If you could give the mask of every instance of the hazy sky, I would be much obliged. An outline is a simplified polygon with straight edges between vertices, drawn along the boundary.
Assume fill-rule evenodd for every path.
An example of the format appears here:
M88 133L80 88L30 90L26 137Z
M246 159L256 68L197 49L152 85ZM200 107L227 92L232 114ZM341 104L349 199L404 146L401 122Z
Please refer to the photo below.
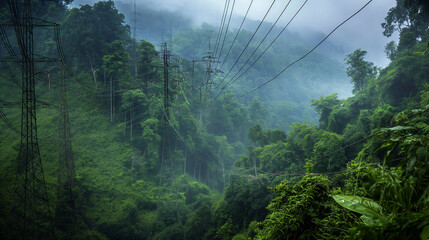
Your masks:
M374 0L361 12L335 32L331 37L330 41L335 44L341 46L348 52L358 48L368 51L367 59L379 66L385 66L388 62L384 52L384 47L386 43L392 40L397 40L397 36L391 38L387 38L382 35L382 30L381 25L389 9L395 5L396 0ZM308 0L307 3L289 27L290 30L304 34L310 30L318 31L326 34L364 5L369 0ZM170 11L179 12L191 19L198 25L203 22L205 22L215 25L219 25L221 19L225 1L221 0L136 0L138 6L144 6L155 9L166 9ZM249 13L249 18L255 20L261 20L267 11L273 0L254 0L253 5ZM288 9L281 19L279 25L281 28L289 20L299 7L306 0L292 0ZM273 23L289 0L276 0L272 10L266 18ZM236 0L235 4L234 15L235 19L238 19L245 14L251 0ZM92 3L94 0L75 0L75 4ZM123 2L132 2L132 0L120 0Z

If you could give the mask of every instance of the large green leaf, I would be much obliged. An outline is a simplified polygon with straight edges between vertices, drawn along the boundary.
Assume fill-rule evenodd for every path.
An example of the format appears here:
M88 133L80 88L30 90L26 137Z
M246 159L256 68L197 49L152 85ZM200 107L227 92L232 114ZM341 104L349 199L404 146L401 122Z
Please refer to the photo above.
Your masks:
M420 235L421 240L425 240L429 239L429 225L426 225L423 229L423 230Z
M379 204L374 201L370 199L356 196L338 195L334 195L333 197L336 202L342 206L352 211L362 214L361 218L364 223L369 226L381 226L387 223L386 217L382 213L382 208Z

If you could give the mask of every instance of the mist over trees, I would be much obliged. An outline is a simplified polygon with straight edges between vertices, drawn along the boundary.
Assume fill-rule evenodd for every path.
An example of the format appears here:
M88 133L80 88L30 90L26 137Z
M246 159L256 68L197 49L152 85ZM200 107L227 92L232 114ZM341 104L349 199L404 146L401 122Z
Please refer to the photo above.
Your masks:
M212 62L223 70L213 75L207 65L207 51L215 51L216 27L206 24L195 26L181 15L139 7L137 15L142 22L137 26L136 39L132 38L133 18L131 5L107 1L70 8L71 1L32 1L33 16L61 23L61 38L68 65L64 78L56 63L36 63L35 96L37 100L37 127L43 173L56 239L393 239L429 239L429 124L429 45L428 6L425 1L397 0L382 24L385 38L399 32L399 41L387 43L384 53L392 61L384 69L365 59L368 52L360 48L344 56L344 61L340 62L323 51L315 51L279 78L252 94L242 96L270 79L292 61L301 57L311 48L298 33L286 31L255 65L229 86L223 85L232 79L225 77L253 33L242 29L231 49L231 57ZM0 126L0 231L4 239L38 238L55 239L47 231L23 219L15 210L16 175L23 171L16 158L22 152L20 148L21 90L21 64L5 62L0 73ZM73 148L73 171L72 204L62 204L59 181L62 177L59 162L62 153L58 150L67 139ZM46 31L34 36L35 53L56 55L55 33ZM20 44L12 27L2 26L0 57L7 59L10 48L19 54ZM62 111L67 111L70 122L70 138L62 139ZM260 32L237 64L242 65L264 37ZM238 29L226 32L225 45L230 46ZM8 4L2 2L0 20L8 20ZM18 231L20 224L27 224L35 237L28 235L26 231ZM162 39L171 43L159 45L160 29L167 29ZM59 100L68 102L66 110L58 108ZM340 93L340 89L350 89L348 94ZM266 30L271 26L265 22L262 29Z

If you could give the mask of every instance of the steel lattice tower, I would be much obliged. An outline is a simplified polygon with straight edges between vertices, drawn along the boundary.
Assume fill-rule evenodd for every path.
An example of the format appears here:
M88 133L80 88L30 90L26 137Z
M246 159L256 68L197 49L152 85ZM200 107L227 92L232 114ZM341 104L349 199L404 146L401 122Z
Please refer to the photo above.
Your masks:
M52 216L50 210L39 147L37 135L36 100L35 88L34 43L33 39L34 27L31 9L31 0L25 0L21 19L17 0L9 0L9 4L18 44L21 54L22 81L21 118L21 137L14 194L14 205L12 209L13 213L18 216L18 220L17 225L19 233L25 238L38 239L54 238L55 236Z
M55 212L55 224L57 228L65 232L71 233L76 231L73 227L76 221L75 208L75 199L73 193L73 189L76 183L75 180L75 174L74 161L72 149L70 128L68 111L67 106L64 67L62 64L61 69L60 95L59 118L59 158L58 179L57 200L57 204Z
M163 86L164 88L164 110L168 118L169 100L169 69L168 71L169 65L169 52L167 43L163 43L161 46L161 50L163 54L162 58L163 62L163 66L164 82Z
M163 131L160 168L158 191L155 231L158 231L157 224L160 217L177 215L173 218L177 218L177 222L180 222L180 214L178 200L178 196L175 172L175 165L173 159L170 139L171 139L170 127L169 100L170 102L169 79L169 68L174 66L170 65L170 53L167 43L162 43L161 48L163 67L162 65L164 78L163 86L164 95L163 118ZM175 210L175 213L168 211L172 208L169 206L174 206ZM175 199L172 199L173 195Z

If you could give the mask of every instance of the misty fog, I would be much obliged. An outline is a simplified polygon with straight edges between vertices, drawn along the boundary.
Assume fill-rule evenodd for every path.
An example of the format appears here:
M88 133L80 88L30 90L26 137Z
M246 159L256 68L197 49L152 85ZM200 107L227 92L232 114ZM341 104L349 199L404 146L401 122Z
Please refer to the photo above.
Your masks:
M429 3L424 0L135 0L8 0L0 2L0 231L1 239L113 239L172 240L373 239L429 240L429 124Z

